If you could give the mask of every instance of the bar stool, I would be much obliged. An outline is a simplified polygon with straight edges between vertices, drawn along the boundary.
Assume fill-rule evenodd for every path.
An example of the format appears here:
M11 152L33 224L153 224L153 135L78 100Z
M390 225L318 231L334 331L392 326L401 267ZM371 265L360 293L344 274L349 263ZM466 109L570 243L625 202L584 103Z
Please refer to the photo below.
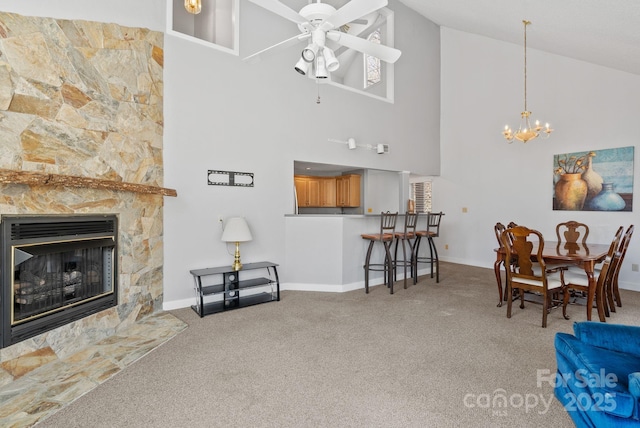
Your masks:
M439 237L439 231L441 219L444 214L442 211L438 213L427 213L427 229L416 231L417 239L415 245L415 274L417 278L418 263L429 263L431 270L431 278L433 278L434 272L433 266L436 265L436 282L439 283L439 260L437 250L433 238ZM429 246L429 257L423 256L419 256L419 247L423 237L427 238Z
M414 275L415 270L415 260L414 247L417 240L416 230L418 214L407 212L405 215L404 232L395 232L394 268L394 280L397 269L400 266L404 267L404 288L407 289L407 268L410 268L410 275L413 279L413 284L417 284L417 275ZM399 242L402 242L403 259L399 260L397 255L398 251ZM408 244L410 252L410 257L407 259L407 254L406 245ZM411 242L412 238L415 242Z
M365 260L364 268L365 272L365 292L369 293L369 271L384 271L385 283L390 289L390 293L393 294L394 262L391 256L390 248L395 236L395 229L398 213L382 212L381 215L380 232L373 234L361 234L362 238L369 241L369 244ZM382 242L385 252L385 256L384 263L370 263L371 256L373 248L376 242Z

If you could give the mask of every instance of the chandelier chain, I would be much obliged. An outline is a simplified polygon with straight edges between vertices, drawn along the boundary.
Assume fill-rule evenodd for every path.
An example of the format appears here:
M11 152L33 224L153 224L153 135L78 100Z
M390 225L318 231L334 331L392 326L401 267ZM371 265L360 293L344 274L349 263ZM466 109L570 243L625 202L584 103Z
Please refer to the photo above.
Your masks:
M524 111L528 111L527 108L527 27L530 23L530 21L524 20L523 19L524 27Z

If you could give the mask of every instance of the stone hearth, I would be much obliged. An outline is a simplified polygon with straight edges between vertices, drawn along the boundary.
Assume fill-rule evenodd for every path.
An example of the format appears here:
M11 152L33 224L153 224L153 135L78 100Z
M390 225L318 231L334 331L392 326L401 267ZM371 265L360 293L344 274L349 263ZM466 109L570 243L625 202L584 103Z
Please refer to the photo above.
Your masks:
M64 358L58 358L51 348L44 348L10 361L0 364L0 427L29 427L43 420L101 384L176 335L187 327L185 323L169 313L158 312L132 325L118 330L115 334L80 349Z

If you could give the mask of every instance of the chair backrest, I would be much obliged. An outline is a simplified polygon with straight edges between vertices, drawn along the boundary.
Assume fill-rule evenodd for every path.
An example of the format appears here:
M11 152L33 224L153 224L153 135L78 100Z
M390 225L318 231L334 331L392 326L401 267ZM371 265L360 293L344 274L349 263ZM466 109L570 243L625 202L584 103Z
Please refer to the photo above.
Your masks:
M443 212L433 213L427 213L427 233L429 237L439 237L439 230L441 219L444 214Z
M416 231L418 214L414 212L408 212L405 214L405 218L404 231L405 236L415 236Z
M381 212L381 227L380 236L383 236L385 234L395 234L396 223L398 212L394 213L386 212Z
M616 282L628 247L630 242L631 237L634 231L634 225L630 225L621 240L619 240L619 244L616 250L616 257L612 264L612 271L611 278ZM619 230L620 232L623 228L621 226Z
M624 229L621 225L617 231L611 243L609 248L608 255L609 257L613 257L616 252L618 251L621 246L621 241Z
M502 223L499 222L495 224L494 229L495 235L498 242L500 248L504 247L503 246L502 240L501 238L502 232L507 229L506 228Z
M505 261L505 266L508 266L507 271L507 276L509 281L520 279L541 281L546 284L546 266L542 255L544 247L544 239L542 235L539 231L522 226L517 226L512 228L508 228L502 232L501 239L506 252L507 257ZM513 238L513 242L510 244L510 234ZM514 259L519 262L513 263ZM536 266L534 270L534 262Z
M562 242L564 241L568 243L573 244L577 243L580 238L582 238L581 240L582 244L585 244L589 233L589 229L586 224L575 221L566 221L568 222L559 223L556 227L557 242Z

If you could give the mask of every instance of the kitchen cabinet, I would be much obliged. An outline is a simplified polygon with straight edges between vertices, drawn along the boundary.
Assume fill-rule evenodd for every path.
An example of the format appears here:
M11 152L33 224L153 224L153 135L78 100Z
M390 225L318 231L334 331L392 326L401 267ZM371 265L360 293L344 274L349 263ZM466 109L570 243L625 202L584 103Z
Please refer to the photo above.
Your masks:
M296 190L298 205L300 207L320 207L320 177L302 176L295 176L294 181Z
M321 207L336 207L336 177L322 177L320 181L320 203Z
M360 207L360 186L361 176L356 174L345 175L336 177L336 202L338 207Z
M298 207L302 208L313 207L315 208L320 207L326 208L333 207L360 207L360 175L354 174L349 175L328 177L294 175L294 181L297 197Z

